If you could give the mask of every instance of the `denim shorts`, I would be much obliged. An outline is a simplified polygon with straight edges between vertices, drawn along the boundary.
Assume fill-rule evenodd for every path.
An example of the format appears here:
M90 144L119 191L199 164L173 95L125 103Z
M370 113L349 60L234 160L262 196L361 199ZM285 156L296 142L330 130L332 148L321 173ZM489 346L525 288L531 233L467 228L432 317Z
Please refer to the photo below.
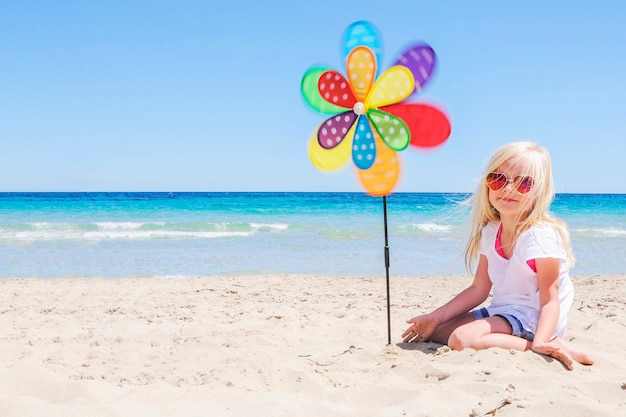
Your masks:
M512 335L517 336L530 341L534 341L534 333L524 328L521 322L518 318L511 314L505 313L501 313L493 315L503 317L511 325L512 329ZM491 316L487 308L480 308L482 309L474 310L472 312L475 320L483 319Z

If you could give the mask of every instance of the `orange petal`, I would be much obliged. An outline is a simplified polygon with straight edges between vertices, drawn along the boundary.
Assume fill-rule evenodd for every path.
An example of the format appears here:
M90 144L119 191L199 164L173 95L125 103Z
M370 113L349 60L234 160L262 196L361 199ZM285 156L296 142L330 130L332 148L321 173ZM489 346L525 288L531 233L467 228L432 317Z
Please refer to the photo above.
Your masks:
M348 57L346 65L346 69L350 86L357 100L363 102L375 80L376 70L376 59L374 54L369 48L362 46L358 46L352 50Z
M385 196L391 194L397 183L400 175L400 166L399 155L392 149L385 145L376 132L375 137L377 152L375 161L372 167L367 170L357 170L357 174L367 193L373 196Z

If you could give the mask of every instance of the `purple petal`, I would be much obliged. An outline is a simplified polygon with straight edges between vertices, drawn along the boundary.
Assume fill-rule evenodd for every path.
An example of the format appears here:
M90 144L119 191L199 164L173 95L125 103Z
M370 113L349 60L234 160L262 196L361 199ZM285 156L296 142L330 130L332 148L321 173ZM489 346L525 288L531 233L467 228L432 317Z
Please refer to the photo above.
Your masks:
M357 117L355 113L351 110L331 117L324 122L323 122L318 131L318 142L320 146L326 149L331 149L339 145L346 135L354 123Z
M436 55L433 49L428 44L421 44L413 45L399 56L394 65L402 65L409 69L413 74L415 81L415 89L419 92L428 81L434 71L436 60Z

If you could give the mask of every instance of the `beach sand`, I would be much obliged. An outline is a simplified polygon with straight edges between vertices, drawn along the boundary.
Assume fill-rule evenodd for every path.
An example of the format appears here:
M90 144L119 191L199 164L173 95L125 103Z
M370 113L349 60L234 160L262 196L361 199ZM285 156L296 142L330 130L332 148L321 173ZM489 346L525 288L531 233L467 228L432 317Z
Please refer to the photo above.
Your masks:
M530 352L512 352L500 349L455 352L435 343L403 344L400 336L406 326L405 320L440 305L469 283L468 276L391 277L391 313L392 343L387 346L387 324L385 278L304 276L298 274L158 279L0 279L0 416L47 416L317 416L503 416L626 416L626 276L573 276L577 296L570 314L567 340L592 353L597 363L592 366L575 365L575 371L567 371L558 361Z

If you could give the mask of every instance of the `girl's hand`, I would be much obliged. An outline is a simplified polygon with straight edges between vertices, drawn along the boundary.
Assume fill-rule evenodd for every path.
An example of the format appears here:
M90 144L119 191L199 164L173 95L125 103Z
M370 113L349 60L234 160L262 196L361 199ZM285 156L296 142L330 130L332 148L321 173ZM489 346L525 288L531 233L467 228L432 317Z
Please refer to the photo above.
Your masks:
M412 318L406 322L412 324L402 335L404 343L413 342L425 342L434 332L438 325L435 319L430 315L423 315Z
M532 346L532 350L537 353L550 356L558 360L565 365L568 370L573 370L573 360L571 356L566 352L561 349L556 343L548 342L533 342Z

